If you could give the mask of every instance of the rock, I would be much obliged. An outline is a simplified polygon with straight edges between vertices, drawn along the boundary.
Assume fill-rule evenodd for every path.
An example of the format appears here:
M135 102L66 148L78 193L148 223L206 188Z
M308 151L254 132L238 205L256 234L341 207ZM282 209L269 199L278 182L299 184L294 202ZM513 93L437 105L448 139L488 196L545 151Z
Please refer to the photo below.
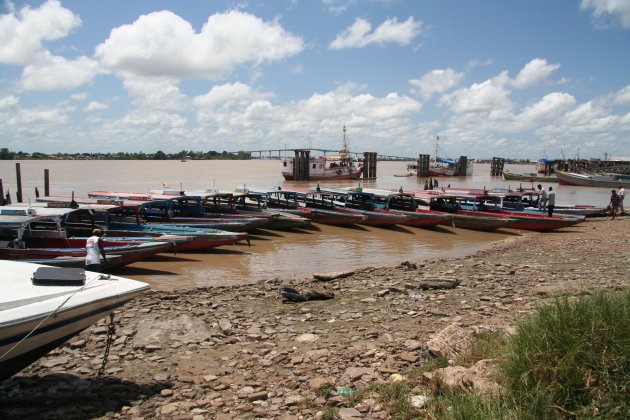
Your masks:
M422 408L430 401L431 401L432 397L423 395L415 395L411 397L411 405L416 408Z
M469 350L472 343L472 331L463 328L457 323L452 323L433 337L432 339L427 342L427 349L433 354L448 360L453 359Z
M363 416L359 411L353 408L344 407L340 409L338 414L340 419L343 420L361 419Z
M164 397L168 397L173 395L174 394L173 390L169 389L164 389L160 391L160 395Z
M261 392L257 392L247 395L247 399L250 401L268 400L268 392L264 391L259 391Z
M229 335L232 333L232 326L231 322L227 319L219 319L218 324L219 328L224 334Z
M161 414L165 415L169 415L177 411L178 407L176 404L172 403L168 404L167 404L161 407L160 412Z
M365 375L371 375L375 373L375 369L373 368L351 367L350 367L345 370L344 375L344 376L348 378L352 381L355 381L361 378Z
M313 276L316 280L321 281L329 281L337 279L342 278L348 277L356 273L354 272L356 271L340 271L336 272L322 273L317 273L313 274Z
M472 368L466 368L462 366L454 366L438 369L425 376L430 379L436 378L440 378L443 384L449 388L462 390L463 391L474 390L488 394L500 393L501 389L500 385L494 380L493 375L497 368L497 361L492 359L479 360Z
M292 395L285 400L284 404L287 406L293 406L301 404L303 402L304 398L298 395Z
M416 355L412 353L403 353L398 356L401 360L413 363L417 362L419 359L420 358Z
M309 342L315 342L319 340L319 339L318 335L306 333L308 334L302 334L295 338L296 341L304 343Z

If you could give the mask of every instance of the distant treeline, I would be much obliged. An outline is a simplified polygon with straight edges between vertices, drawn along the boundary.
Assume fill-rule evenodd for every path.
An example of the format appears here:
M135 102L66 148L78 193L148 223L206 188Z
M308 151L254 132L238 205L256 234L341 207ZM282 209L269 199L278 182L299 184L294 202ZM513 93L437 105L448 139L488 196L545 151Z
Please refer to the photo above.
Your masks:
M195 160L205 159L220 160L247 160L251 158L250 153L241 151L237 152L222 152L210 151L206 152L196 151L189 151L183 150L176 153L165 153L161 150L154 153L145 153L141 152L135 153L122 152L112 153L62 153L48 154L37 152L32 153L16 152L11 151L7 148L0 148L0 160L39 160L56 159L79 160L186 160L190 159Z

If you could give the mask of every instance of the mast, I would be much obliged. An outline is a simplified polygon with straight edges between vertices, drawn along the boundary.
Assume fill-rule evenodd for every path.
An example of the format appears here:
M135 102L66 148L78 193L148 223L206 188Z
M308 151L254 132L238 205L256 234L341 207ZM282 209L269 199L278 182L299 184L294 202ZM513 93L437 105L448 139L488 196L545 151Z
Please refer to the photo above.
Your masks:
M435 154L435 159L437 162L438 158L439 140L439 136L436 137Z
M348 157L349 155L349 142L346 134L347 130L345 124L343 126L343 137L342 139L343 143L343 147L341 151L343 157Z

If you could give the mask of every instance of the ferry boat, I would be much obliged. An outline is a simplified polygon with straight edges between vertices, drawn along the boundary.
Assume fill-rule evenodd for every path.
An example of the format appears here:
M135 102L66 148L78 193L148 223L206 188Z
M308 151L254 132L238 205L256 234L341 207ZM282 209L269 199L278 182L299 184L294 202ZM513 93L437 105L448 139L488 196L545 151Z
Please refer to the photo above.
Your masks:
M352 157L349 151L348 141L346 133L346 128L344 124L343 131L343 146L338 155L328 155L313 157L309 159L309 176L310 180L318 181L327 180L337 180L356 179L360 178L363 170L363 163L357 159ZM282 161L282 174L285 180L294 180L295 158L284 158Z

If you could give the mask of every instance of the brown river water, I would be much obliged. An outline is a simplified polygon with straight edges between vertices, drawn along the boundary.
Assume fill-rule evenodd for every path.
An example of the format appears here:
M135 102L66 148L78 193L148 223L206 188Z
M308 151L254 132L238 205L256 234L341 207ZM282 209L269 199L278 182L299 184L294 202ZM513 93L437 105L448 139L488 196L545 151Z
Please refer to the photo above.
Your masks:
M428 258L467 255L489 244L523 232L509 230L491 233L445 227L427 229L404 227L387 228L314 225L311 229L285 232L260 230L251 234L251 245L227 246L201 253L162 254L117 270L118 274L150 283L154 289L172 290L203 286L236 285L277 278L284 279L307 277L316 272L338 271L369 266L395 265L404 261L416 261ZM44 168L49 170L51 195L85 197L89 191L98 190L145 193L169 183L170 188L191 190L210 189L233 190L237 187L315 186L313 182L283 182L280 160L225 161L49 161L20 161L24 201L35 200L35 187L42 195L44 190ZM405 173L406 162L378 162L377 179L360 183L367 188L400 189L411 191L424 189L424 182L412 177L395 177ZM462 178L439 178L439 186L486 188L518 187L520 183L489 176L490 164L475 164L473 176ZM557 203L607 205L610 189L562 186L552 183L544 186L553 186L557 193ZM0 161L0 174L5 194L8 190L15 201L16 181L16 161ZM534 172L534 165L505 165L513 173ZM357 181L332 181L324 184L331 187L357 186ZM531 187L530 183L523 183L522 187Z

